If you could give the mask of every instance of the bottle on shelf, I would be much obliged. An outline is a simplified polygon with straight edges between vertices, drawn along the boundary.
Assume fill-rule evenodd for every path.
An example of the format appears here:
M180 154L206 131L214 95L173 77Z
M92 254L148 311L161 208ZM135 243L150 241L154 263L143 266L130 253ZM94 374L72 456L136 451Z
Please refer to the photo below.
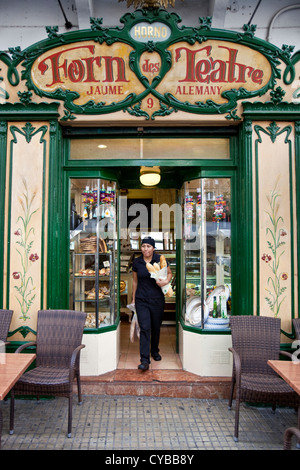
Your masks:
M221 317L226 319L227 317L227 300L225 295L222 295L221 298Z
M212 316L213 318L217 318L218 316L217 302L217 298L215 295L213 298L213 309Z

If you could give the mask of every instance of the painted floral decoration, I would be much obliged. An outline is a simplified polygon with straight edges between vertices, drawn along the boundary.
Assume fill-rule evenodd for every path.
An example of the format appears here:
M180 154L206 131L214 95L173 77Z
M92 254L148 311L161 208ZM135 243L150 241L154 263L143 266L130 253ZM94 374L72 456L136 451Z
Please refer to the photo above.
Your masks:
M33 263L37 262L39 258L38 254L32 252L32 248L34 241L34 228L31 223L32 221L32 217L39 209L32 210L32 205L36 195L36 191L30 196L25 179L24 181L23 179L24 191L19 200L23 213L18 217L17 222L20 226L14 233L18 247L17 251L20 257L21 271L14 271L12 274L13 279L19 282L14 287L17 292L17 300L19 304L21 312L20 318L25 321L30 318L29 313L30 308L36 295L34 292L35 288L33 284L33 279L30 273L30 269Z
M286 297L283 295L287 287L281 285L281 281L286 281L288 278L288 273L284 272L281 272L280 267L281 256L285 253L283 248L285 244L284 238L287 234L286 230L279 226L284 223L283 216L278 215L279 207L278 199L280 195L277 191L275 185L275 189L271 191L270 196L267 197L270 208L266 213L268 214L270 224L266 230L266 234L270 236L267 242L271 254L264 253L261 258L265 263L267 263L272 274L268 277L266 290L268 294L265 298L269 306L275 317L278 317L282 304Z

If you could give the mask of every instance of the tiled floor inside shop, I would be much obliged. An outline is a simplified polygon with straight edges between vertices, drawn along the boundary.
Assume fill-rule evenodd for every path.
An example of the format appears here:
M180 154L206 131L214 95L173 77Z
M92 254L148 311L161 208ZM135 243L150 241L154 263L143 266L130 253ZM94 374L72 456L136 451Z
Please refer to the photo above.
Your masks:
M161 328L160 341L160 353L162 357L162 361L157 361L151 360L150 369L155 370L160 370L164 369L173 370L179 370L183 368L179 356L176 352L176 326L173 324L163 324ZM139 340L131 341L130 338L130 333L131 323L126 318L121 321L120 357L118 369L136 369L140 362L139 347Z

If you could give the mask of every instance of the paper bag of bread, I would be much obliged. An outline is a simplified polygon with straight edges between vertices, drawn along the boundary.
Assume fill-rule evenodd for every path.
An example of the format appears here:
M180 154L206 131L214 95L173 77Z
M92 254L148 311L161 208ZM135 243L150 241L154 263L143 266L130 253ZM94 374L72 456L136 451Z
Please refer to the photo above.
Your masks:
M140 338L140 328L138 323L137 314L134 312L131 322L130 331L130 340L132 343Z
M146 267L148 271L150 274L150 276L156 280L158 279L163 280L167 279L167 263L165 258L162 254L160 257L160 263L154 263L153 265L150 263L146 263ZM173 290L170 284L170 283L161 287L163 294L170 298L173 294Z

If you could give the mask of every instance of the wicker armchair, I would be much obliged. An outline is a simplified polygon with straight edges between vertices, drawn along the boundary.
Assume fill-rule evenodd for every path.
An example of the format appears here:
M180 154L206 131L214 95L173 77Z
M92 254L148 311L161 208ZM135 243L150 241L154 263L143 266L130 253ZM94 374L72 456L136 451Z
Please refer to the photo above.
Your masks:
M295 331L296 339L299 340L300 340L300 318L296 318L298 319L293 319L293 324Z
M291 450L291 444L293 436L295 436L298 442L297 445L298 449L300 446L299 447L300 437L300 431L298 428L292 427L291 428L287 428L284 433L284 450Z
M298 442L298 447L299 449L300 435L300 431L298 428L292 427L287 429L286 429L284 433L284 450L291 450L291 443L293 436L295 436Z
M80 350L85 347L81 342L86 318L86 314L83 312L68 310L42 310L38 312L37 333L36 342L31 342L23 345L15 351L19 354L25 347L36 345L36 368L29 370L20 378L11 391L10 416L10 434L13 434L14 424L14 399L16 395L57 396L68 397L69 401L68 416L68 437L71 437L72 419L72 406L73 384L75 378L77 379L78 395L78 402L81 403L80 373L79 365L80 357Z
M0 309L0 341L2 341L7 345L8 343L7 338L11 321L13 313L13 311L11 310L4 309Z
M264 403L272 404L272 409L275 410L276 405L291 406L297 408L299 404L299 396L286 382L279 377L267 363L268 360L278 360L281 353L292 357L287 353L280 352L280 319L276 318L249 316L232 316L230 322L232 337L232 348L228 349L233 353L233 364L232 381L229 402L229 408L231 408L235 386L236 386L236 402L235 421L234 440L238 442L239 420L239 410L241 402Z

